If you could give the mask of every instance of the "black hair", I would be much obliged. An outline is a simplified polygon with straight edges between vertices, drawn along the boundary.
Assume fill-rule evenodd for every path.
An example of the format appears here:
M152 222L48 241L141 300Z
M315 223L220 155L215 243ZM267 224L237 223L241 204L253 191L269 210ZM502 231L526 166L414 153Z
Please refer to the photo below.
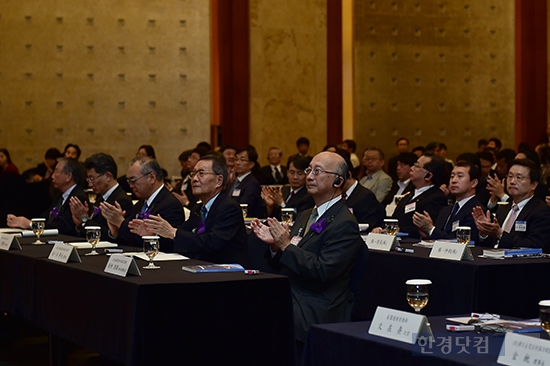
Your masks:
M147 157L152 157L150 158L156 159L156 156L154 148L150 145L141 145L138 149L138 153L140 149L144 149L147 155Z
M109 171L116 180L117 177L117 166L114 158L110 155L103 153L98 153L92 155L85 160L84 165L86 169L93 169L99 174L104 174Z
M532 160L528 159L512 159L507 163L508 165L508 169L509 171L511 167L515 165L526 167L529 169L529 177L531 182L539 182L540 180L541 174L541 170Z
M73 148L77 151L77 160L79 159L81 154L81 150L79 146L75 144L70 143L66 145L64 149L64 153L66 153L67 149L72 147Z

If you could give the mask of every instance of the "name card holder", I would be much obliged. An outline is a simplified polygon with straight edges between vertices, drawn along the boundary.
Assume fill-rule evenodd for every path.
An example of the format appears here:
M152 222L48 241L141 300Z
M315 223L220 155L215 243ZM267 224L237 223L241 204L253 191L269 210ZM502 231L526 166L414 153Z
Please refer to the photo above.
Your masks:
M22 248L15 234L0 234L0 250L9 251L10 249L17 250L22 250Z
M48 257L48 259L62 263L75 262L81 263L81 260L75 247L69 244L61 243L56 243L53 248Z
M109 259L103 272L123 277L127 277L127 274L132 274L137 276L141 276L139 269L133 257L129 257L121 254L112 254Z
M525 366L526 364L533 365L546 365L550 364L550 341L545 339L536 338L531 336L524 335L511 332L507 332L503 343L502 344L497 363L504 365L515 366Z
M371 250L376 250L389 252L397 247L397 241L395 236L384 234L369 233L366 237L363 237L370 251Z
M443 259L448 260L459 261L464 260L471 261L474 259L470 249L467 245L456 243L440 241L435 241L429 256L431 258Z
M378 306L370 326L368 333L374 335L395 340L404 343L415 344L419 336L432 338L433 334L426 316L418 314L396 310Z

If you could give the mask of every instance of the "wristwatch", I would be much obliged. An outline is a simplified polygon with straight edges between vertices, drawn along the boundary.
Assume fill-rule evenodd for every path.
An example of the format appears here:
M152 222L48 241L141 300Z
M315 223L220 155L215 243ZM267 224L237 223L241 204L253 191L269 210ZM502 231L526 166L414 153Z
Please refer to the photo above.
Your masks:
M281 208L286 208L286 203L283 201L280 205Z

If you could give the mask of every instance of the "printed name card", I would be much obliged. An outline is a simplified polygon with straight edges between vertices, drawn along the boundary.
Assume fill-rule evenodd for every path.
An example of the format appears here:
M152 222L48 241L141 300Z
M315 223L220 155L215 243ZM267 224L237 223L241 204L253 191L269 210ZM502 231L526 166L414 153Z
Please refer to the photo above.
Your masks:
M53 248L48 257L48 259L59 262L63 263L72 262L76 262L81 263L81 260L75 247L69 244L61 243L56 243Z
M363 237L369 249L369 250L390 251L395 248L396 244L396 236L384 234L369 233L366 237L367 238Z
M114 254L110 256L110 257L104 270L104 272L123 277L127 277L127 274L132 274L137 276L141 276L139 269L133 257L129 257L121 254Z
M426 316L418 314L396 310L378 306L368 332L370 334L410 344L415 344L419 336L433 337L433 335Z
M440 241L435 241L432 249L429 256L431 258L443 259L457 261L466 260L470 261L474 259L471 252L467 245L456 243Z
M519 334L511 332L507 332L498 357L497 363L504 365L515 366L530 364L529 365L550 365L550 341L529 336Z
M11 249L17 250L21 250L22 248L17 238L14 234L0 234L0 250L8 251Z

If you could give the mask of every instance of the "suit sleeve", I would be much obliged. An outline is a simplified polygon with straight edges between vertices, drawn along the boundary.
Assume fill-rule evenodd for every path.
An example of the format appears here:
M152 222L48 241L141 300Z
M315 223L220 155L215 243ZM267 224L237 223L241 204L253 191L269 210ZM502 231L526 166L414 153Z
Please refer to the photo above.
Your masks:
M378 182L378 187L376 190L375 194L378 201L379 202L385 201L384 200L391 189L393 182L390 176L386 175L382 175L384 176L381 176Z
M71 194L64 204L57 220L48 220L49 215L50 217L50 212L46 212L41 215L47 218L46 229L57 229L60 234L66 235L79 236L77 231L73 220L72 219L72 214L69 205L69 201L70 197L76 197L82 202L87 201L87 195L83 192L76 192L73 194ZM77 187L74 188L76 191Z
M499 243L499 248L527 247L534 248L543 248L543 251L547 253L550 252L550 243L547 230L550 226L550 207L544 207L544 208L535 212L527 223L527 227L526 236L520 235L519 233L511 234L504 232Z
M260 192L261 192L259 183L255 180L248 183L245 188L241 191L241 196L238 202L248 204L248 217L261 217L262 211L262 201Z

